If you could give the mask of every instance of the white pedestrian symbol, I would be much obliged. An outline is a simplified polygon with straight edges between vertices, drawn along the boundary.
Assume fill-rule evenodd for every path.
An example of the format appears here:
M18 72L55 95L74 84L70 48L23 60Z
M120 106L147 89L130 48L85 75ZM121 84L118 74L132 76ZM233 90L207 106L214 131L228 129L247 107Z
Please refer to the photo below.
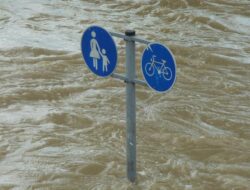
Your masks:
M91 49L90 56L91 57L93 58L93 66L94 66L97 71L98 69L98 59L100 59L100 55L99 54L100 48L98 43L96 39L95 40L96 34L93 30L91 33L92 38L90 42Z
M91 33L92 39L90 41L90 45L91 49L90 53L90 57L93 58L93 65L96 70L98 70L98 60L102 58L102 62L103 66L102 68L103 72L107 72L108 71L108 67L107 67L110 62L106 54L106 51L103 47L102 51L101 49L96 39L95 40L96 36L96 34L93 30Z
M107 71L106 72L108 71L107 66L110 62L106 54L106 50L104 49L102 49L102 53L100 53L102 57L103 63L103 72Z

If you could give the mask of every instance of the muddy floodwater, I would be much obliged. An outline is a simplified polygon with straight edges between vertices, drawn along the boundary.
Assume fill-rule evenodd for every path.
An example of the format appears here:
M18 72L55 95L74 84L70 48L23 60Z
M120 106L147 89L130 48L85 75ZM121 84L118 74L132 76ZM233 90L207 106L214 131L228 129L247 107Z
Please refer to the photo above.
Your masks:
M250 190L250 0L120 0L1 0L0 5L0 190L7 190L169 190ZM123 33L127 29L134 29L138 37L153 42L159 42L169 47L175 56L177 67L177 75L176 82L172 90L166 93L157 93L148 87L136 85L137 136L137 182L133 184L129 183L126 177L126 130L125 83L116 79L96 77L87 67L82 57L80 44L83 31L91 25L101 26L111 32ZM114 37L118 52L118 65L115 71L122 74L125 69L125 44L123 40ZM141 58L145 45L136 43L136 65L138 78L143 80L140 66Z

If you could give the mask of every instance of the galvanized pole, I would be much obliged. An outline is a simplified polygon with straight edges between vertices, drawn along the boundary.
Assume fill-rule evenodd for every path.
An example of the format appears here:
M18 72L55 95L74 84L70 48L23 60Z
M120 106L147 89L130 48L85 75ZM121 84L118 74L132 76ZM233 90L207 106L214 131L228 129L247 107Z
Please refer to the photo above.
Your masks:
M126 44L126 79L127 77L126 84L126 105L127 137L127 175L128 179L132 182L135 182L136 178L136 105L135 86L135 82L134 82L136 74L135 69L136 69L135 64L135 41L129 38L130 37L136 36L135 35L135 31L133 30L126 30L124 34L129 37L126 39L125 38Z

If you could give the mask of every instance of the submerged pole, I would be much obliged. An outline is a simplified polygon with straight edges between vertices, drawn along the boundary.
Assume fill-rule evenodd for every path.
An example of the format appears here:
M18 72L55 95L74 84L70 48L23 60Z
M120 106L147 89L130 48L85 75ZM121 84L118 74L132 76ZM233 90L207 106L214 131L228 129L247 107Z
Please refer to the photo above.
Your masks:
M126 111L127 133L127 176L130 182L135 182L136 178L136 105L135 86L135 82L134 82L136 74L135 69L136 69L135 64L135 41L131 40L129 40L129 38L135 36L135 31L133 30L125 30L125 35L129 37L126 40L125 38L126 44L126 79L127 77L126 86Z

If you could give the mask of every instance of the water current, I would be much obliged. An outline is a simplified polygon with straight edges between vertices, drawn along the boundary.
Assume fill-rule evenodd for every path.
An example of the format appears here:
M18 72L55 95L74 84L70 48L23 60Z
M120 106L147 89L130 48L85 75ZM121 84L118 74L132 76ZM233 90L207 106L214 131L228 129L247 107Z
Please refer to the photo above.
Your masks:
M0 190L48 189L73 190L82 189L91 190L166 190L245 190L250 189L250 0L242 0L100 0L1 0L0 5ZM100 25L109 31L123 33L127 29L134 29L139 37L150 41L163 43L171 49L175 56L177 67L177 81L171 92L159 94L144 86L137 86L136 92L137 102L137 182L131 185L126 178L126 146L125 83L111 78L103 79L95 76L87 68L82 58L80 44L83 31L91 25ZM115 38L119 55L118 73L124 72L125 52L123 40ZM141 78L140 65L141 56L145 45L136 44L137 75Z

